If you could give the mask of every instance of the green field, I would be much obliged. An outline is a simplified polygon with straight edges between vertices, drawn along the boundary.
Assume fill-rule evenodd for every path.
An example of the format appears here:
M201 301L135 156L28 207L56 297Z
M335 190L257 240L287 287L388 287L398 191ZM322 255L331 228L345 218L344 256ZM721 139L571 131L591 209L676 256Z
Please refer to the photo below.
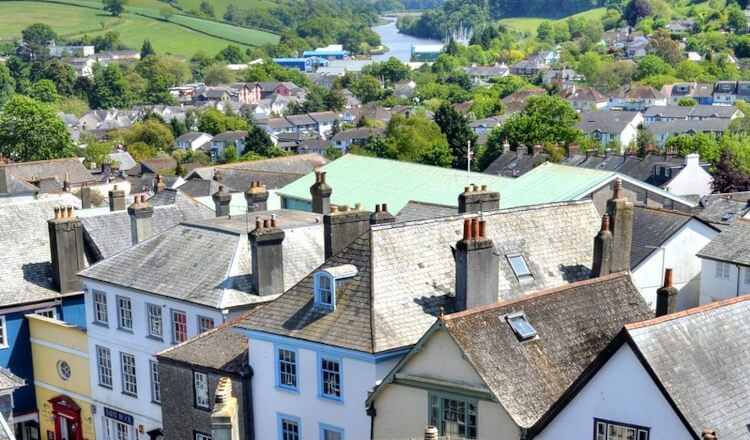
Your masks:
M272 6L279 6L285 3L284 1L262 0L210 0L211 5L214 7L216 17L222 17L228 5L232 4L239 9L246 9L255 10L266 9ZM199 10L199 7L202 0L176 0L182 9L186 11L195 10ZM150 0L142 0L145 1L152 1Z
M263 44L275 41L276 36L251 29L247 29L201 20L189 23L197 28L207 23L216 27L205 30L214 34L224 34L227 39L212 37L176 24L129 13L117 18L113 17L98 9L53 3L25 1L1 1L0 6L0 40L18 39L23 29L31 23L44 23L49 25L60 35L67 38L73 38L86 34L93 36L112 30L119 33L121 41L129 47L140 48L144 39L149 39L158 52L183 55L189 58L200 50L212 55L228 45L231 41L243 41L249 44Z
M518 18L508 18L499 20L499 22L510 28L523 32L527 35L528 38L533 38L540 23L551 19L547 18L525 17L520 17ZM606 11L606 8L602 7L586 11L566 17L562 18L556 21L563 21L573 17L582 17L590 19L600 20Z
M179 11L158 0L129 0L126 13L119 17L111 17L103 11L101 3L91 0L49 0L44 2L30 1L0 1L0 38L7 39L18 38L22 29L33 23L44 23L49 25L60 35L67 38L73 38L84 34L95 35L111 30L117 31L123 43L134 48L139 48L144 39L149 39L157 51L173 53L190 57L198 51L214 54L229 44L252 46L278 43L279 36L271 33L179 14ZM170 10L173 14L165 21L163 10Z

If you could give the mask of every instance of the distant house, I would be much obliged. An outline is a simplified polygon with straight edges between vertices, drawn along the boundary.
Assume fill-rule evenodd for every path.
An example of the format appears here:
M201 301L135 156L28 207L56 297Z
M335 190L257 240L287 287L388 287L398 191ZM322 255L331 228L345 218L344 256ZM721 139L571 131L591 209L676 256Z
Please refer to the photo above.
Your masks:
M259 124L261 126L266 129L269 134L275 134L287 132L295 132L295 126L289 121L286 118L282 117L280 118L276 118L268 119Z
M517 148L516 151L510 151L510 144L503 144L503 151L483 172L487 174L497 175L507 177L518 177L533 169L535 167L547 161L547 155L540 144L533 148L532 154L529 153L527 148Z
M633 142L635 142L639 125L643 124L643 118L640 112L634 111L603 111L583 112L577 126L586 134L590 135L605 146L613 142L619 143L620 148L620 152Z
M335 121L339 120L339 115L335 112L327 111L322 112L318 112L310 113L308 115L314 122L316 126L317 133L321 136L327 136L331 131L333 127Z
M678 157L673 153L667 153L663 155L649 153L642 157L629 154L617 171L634 178L662 188L674 194L686 196L691 195L704 196L712 193L711 183L713 179L707 170L711 164L701 162L698 154L689 154L685 157Z
M510 66L510 73L521 76L533 76L538 74L544 70L549 69L548 65L538 58L533 56L522 60Z
M293 126L293 131L298 132L318 132L318 125L316 121L310 115L306 114L300 114L298 115L290 115L286 116L287 121Z
M56 45L53 41L48 47L50 56L55 58L68 57L89 57L94 55L95 51L95 47L90 45Z
M407 99L411 99L414 95L416 91L416 83L412 80L404 80L394 84L394 95L400 98Z
M682 120L699 121L713 119L720 119L733 120L744 115L736 106L708 106L698 105L696 106L650 106L644 113L644 125L648 126L655 122L660 122Z
M357 128L341 131L331 138L332 144L335 148L337 148L343 152L348 152L353 145L364 146L369 138L372 136L377 136L382 134L382 130L375 129L364 127Z
M175 141L176 148L193 151L197 150L198 148L211 141L212 137L211 135L206 133L200 132L188 132L178 137Z
M512 113L522 111L526 106L527 99L531 96L545 96L547 92L543 89L523 89L512 93L509 95L501 99L506 108L506 113Z
M666 96L652 87L632 84L626 84L616 89L609 97L609 107L613 109L618 109L632 111L642 111L653 105L660 106L667 106L667 100Z
M492 79L501 78L509 75L510 69L503 63L487 66L478 66L475 64L470 67L463 68L464 72L472 79L472 82L484 81L488 81Z
M647 53L649 42L649 38L645 36L641 35L634 35L629 38L625 45L624 51L627 58L639 58L644 57Z
M441 52L442 52L444 45L440 44L432 45L413 45L411 48L411 59L414 61L434 61Z
M593 111L601 109L607 106L608 99L592 87L579 87L573 86L560 91L560 97L570 102L574 109L579 112L588 111Z
M711 118L713 119L691 120L678 120L654 122L649 125L648 130L654 135L658 145L663 146L669 137L679 135L686 134L690 135L700 133L706 133L711 135L716 138L727 129L731 123L730 119Z
M329 45L329 46L317 48L314 50L304 51L302 56L305 58L313 57L317 57L329 60L342 60L346 58L349 54L349 52L344 50L342 45Z
M720 81L714 84L713 103L715 105L732 105L737 98L738 92L738 86L737 81Z
M578 438L611 439L621 438L644 439L738 439L747 437L747 421L750 417L748 405L737 404L739 397L750 393L750 382L744 373L750 366L746 348L750 340L750 327L744 324L750 317L750 296L746 295L682 312L671 313L643 322L628 324L575 382L563 399L552 406L541 424L527 438L546 440ZM670 289L665 289L665 302L672 301ZM708 392L712 399L705 398Z
M507 115L498 115L470 122L469 127L474 133L479 134L489 133L493 129L500 124L506 119L507 119Z
M562 69L552 69L548 70L542 75L542 84L552 84L560 88L560 90L566 90L570 88L574 88L576 85L586 79L584 75L578 73L571 69L564 68Z
M224 154L224 150L230 145L234 147L238 156L243 154L245 149L245 139L248 133L247 131L231 131L227 132L221 133L211 138L211 156L213 160L220 160Z

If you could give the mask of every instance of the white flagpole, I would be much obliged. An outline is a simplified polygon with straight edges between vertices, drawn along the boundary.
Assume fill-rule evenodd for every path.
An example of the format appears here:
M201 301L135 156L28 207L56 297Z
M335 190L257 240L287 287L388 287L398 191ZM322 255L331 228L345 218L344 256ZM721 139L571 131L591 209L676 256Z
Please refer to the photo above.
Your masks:
M467 176L470 176L470 169L472 157L471 144L471 140L467 141Z

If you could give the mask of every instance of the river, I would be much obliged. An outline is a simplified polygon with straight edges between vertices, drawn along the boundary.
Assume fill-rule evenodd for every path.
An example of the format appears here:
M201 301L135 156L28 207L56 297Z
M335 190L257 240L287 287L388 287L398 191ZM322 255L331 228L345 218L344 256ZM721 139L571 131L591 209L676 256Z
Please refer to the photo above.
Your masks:
M381 43L390 49L386 54L374 55L372 58L377 61L382 61L394 57L405 63L409 62L411 58L411 46L416 45L442 44L442 41L414 37L400 33L396 26L396 19L388 17L383 18L390 21L386 24L372 27L372 30L376 32L380 37Z

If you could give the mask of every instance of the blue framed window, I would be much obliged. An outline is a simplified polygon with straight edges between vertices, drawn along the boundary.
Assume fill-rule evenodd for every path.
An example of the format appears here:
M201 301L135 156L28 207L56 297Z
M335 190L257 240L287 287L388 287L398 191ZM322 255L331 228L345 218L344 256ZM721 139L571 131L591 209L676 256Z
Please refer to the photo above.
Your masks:
M320 436L320 440L344 440L344 430L345 429L321 423L319 426Z
M284 389L296 391L298 390L298 354L297 350L290 347L278 346L274 346L275 351L276 363L275 369L276 373L276 386Z
M320 397L340 401L343 399L342 388L342 363L340 358L325 355L321 355L318 360L319 368L319 389Z
M331 275L325 272L320 272L315 275L314 283L315 295L315 304L321 306L326 307L331 309L335 309L335 287L336 281Z
M301 436L301 423L298 417L277 413L278 433L278 440L300 440Z

